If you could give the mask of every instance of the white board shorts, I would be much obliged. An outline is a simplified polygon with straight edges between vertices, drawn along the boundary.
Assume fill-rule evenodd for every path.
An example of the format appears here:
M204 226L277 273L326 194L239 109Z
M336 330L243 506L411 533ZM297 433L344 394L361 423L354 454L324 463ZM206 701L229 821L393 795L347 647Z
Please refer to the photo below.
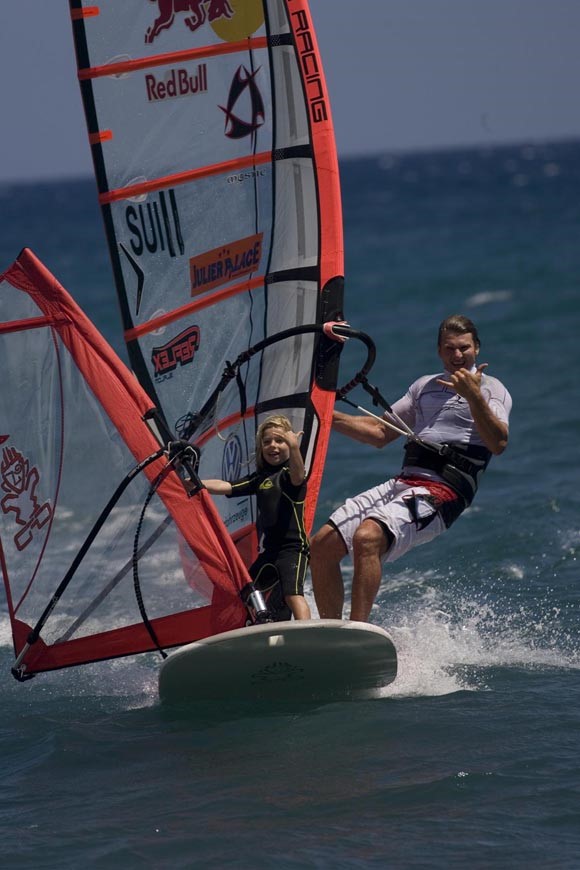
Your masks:
M413 485L398 478L383 483L349 499L330 516L329 521L337 530L345 543L348 553L352 554L354 533L365 519L373 519L386 526L393 536L394 540L388 551L382 558L387 562L393 562L414 548L429 542L445 531L446 527L426 487Z

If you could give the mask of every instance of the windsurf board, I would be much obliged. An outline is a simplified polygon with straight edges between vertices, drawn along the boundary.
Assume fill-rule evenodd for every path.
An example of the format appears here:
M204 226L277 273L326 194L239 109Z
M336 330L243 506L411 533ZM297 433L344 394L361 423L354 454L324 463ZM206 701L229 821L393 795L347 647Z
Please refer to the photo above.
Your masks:
M382 628L361 622L324 619L271 623L233 630L198 641L179 648L164 660L159 673L159 691L162 702L176 704L211 701L233 701L294 699L324 702L378 697L383 689L395 680L397 672L397 655L392 639Z

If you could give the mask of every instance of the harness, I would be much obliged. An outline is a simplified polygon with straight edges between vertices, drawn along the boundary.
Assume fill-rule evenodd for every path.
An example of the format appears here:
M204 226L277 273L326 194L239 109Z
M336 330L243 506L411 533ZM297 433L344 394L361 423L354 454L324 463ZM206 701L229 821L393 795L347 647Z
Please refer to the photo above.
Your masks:
M418 439L409 439L404 447L405 453L404 466L414 466L434 471L452 488L462 497L468 507L471 503L477 490L480 475L487 467L493 453L486 448L478 445L442 444L429 443Z

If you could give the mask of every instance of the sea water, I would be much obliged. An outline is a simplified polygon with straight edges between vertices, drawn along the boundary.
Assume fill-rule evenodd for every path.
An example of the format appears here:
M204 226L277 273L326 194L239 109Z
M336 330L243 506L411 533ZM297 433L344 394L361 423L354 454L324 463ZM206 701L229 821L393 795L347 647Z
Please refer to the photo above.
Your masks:
M352 325L373 335L379 354L370 378L392 403L418 375L437 371L436 330L442 318L458 311L475 319L482 341L480 360L509 387L514 403L508 451L493 459L473 507L441 538L386 569L371 620L391 632L399 652L399 675L380 700L315 707L166 711L157 700L158 659L154 655L45 675L20 685L9 675L13 657L4 598L0 613L0 667L2 782L0 793L0 859L2 867L69 870L80 868L333 868L577 868L580 864L580 727L579 582L580 514L578 346L580 327L580 142L567 142L350 159L341 162L346 250L346 316ZM0 186L0 269L7 267L25 244L31 247L72 294L119 353L124 354L109 261L92 179ZM333 433L315 526L344 498L397 472L402 457L399 443L379 452ZM347 344L340 374L348 381L361 361L360 348ZM362 391L355 399L372 408ZM347 591L353 571L345 566Z

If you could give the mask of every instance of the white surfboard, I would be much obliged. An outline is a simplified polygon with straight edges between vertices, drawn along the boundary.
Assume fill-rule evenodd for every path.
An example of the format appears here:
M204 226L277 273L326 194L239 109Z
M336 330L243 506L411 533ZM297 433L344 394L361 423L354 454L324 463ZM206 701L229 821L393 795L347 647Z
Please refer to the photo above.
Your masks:
M397 671L397 657L393 641L383 629L366 623L340 620L307 620L273 623L249 627L223 633L179 648L164 660L159 673L159 692L162 701L175 704L211 701L283 700L288 699L323 702L377 697L382 689L395 679Z

